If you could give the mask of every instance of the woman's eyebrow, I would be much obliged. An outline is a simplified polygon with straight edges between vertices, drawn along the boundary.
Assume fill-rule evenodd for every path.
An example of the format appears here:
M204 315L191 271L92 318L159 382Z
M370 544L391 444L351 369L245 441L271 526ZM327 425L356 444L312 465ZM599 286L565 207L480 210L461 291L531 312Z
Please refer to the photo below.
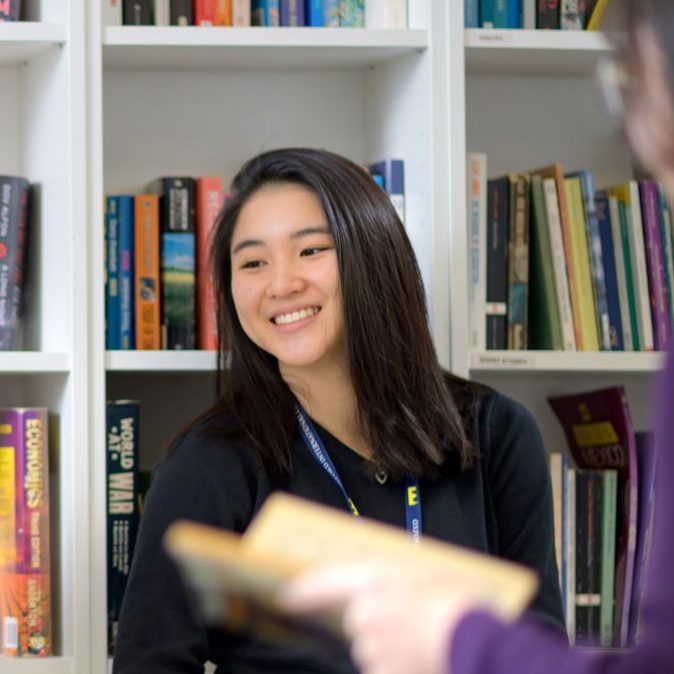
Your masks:
M289 237L292 240L296 240L314 234L322 234L331 235L330 229L326 226L311 226L309 227L305 227L291 233ZM258 239L244 239L236 244L233 248L231 254L234 255L244 249L252 247L265 245L263 241Z

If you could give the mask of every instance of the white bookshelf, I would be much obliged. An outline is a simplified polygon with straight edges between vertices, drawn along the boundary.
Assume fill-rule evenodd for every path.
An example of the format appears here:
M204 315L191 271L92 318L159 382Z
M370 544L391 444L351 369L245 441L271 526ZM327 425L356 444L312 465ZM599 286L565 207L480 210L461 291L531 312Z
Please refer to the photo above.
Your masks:
M13 659L0 657L0 670L4 674L75 674L76 671L73 660L69 658L46 658L37 660L34 658Z
M213 372L216 368L216 352L193 350L195 351L107 351L106 356L106 369L108 373L121 372L153 372L157 373L184 372Z

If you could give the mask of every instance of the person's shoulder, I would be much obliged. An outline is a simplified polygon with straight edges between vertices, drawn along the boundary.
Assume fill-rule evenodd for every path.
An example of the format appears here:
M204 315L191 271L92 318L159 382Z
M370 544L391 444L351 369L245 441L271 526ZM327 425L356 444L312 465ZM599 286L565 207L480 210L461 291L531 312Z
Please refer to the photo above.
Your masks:
M490 388L480 397L479 410L480 426L490 428L492 432L496 432L505 427L522 424L530 424L535 426L535 421L529 410L520 402L508 396Z

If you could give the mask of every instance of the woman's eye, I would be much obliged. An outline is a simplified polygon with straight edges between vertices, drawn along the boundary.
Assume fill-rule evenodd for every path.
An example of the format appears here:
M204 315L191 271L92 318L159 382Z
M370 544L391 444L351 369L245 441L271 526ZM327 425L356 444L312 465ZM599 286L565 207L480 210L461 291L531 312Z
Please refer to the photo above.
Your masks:
M327 247L309 247L311 248L306 248L302 250L301 255L302 256L312 256L317 254L328 249Z
M264 263L260 260L253 260L245 262L241 265L242 270L243 269L252 269L261 267Z

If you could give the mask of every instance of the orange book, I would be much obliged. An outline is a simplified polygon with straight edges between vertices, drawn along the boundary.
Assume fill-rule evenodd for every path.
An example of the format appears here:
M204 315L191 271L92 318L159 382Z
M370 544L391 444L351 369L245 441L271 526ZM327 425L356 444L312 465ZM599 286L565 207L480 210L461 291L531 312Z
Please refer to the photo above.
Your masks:
M199 348L205 350L217 350L217 329L215 317L215 304L209 264L209 254L211 231L224 202L224 193L222 179L217 176L206 176L196 178L196 205L195 209L196 249L197 321L197 343Z
M134 275L135 299L136 350L157 350L161 348L159 285L160 281L159 270L159 197L155 194L136 195L134 202L135 212L135 256Z
M232 26L232 0L211 0L215 3L214 16L214 25L221 26ZM197 4L200 0L196 0Z

